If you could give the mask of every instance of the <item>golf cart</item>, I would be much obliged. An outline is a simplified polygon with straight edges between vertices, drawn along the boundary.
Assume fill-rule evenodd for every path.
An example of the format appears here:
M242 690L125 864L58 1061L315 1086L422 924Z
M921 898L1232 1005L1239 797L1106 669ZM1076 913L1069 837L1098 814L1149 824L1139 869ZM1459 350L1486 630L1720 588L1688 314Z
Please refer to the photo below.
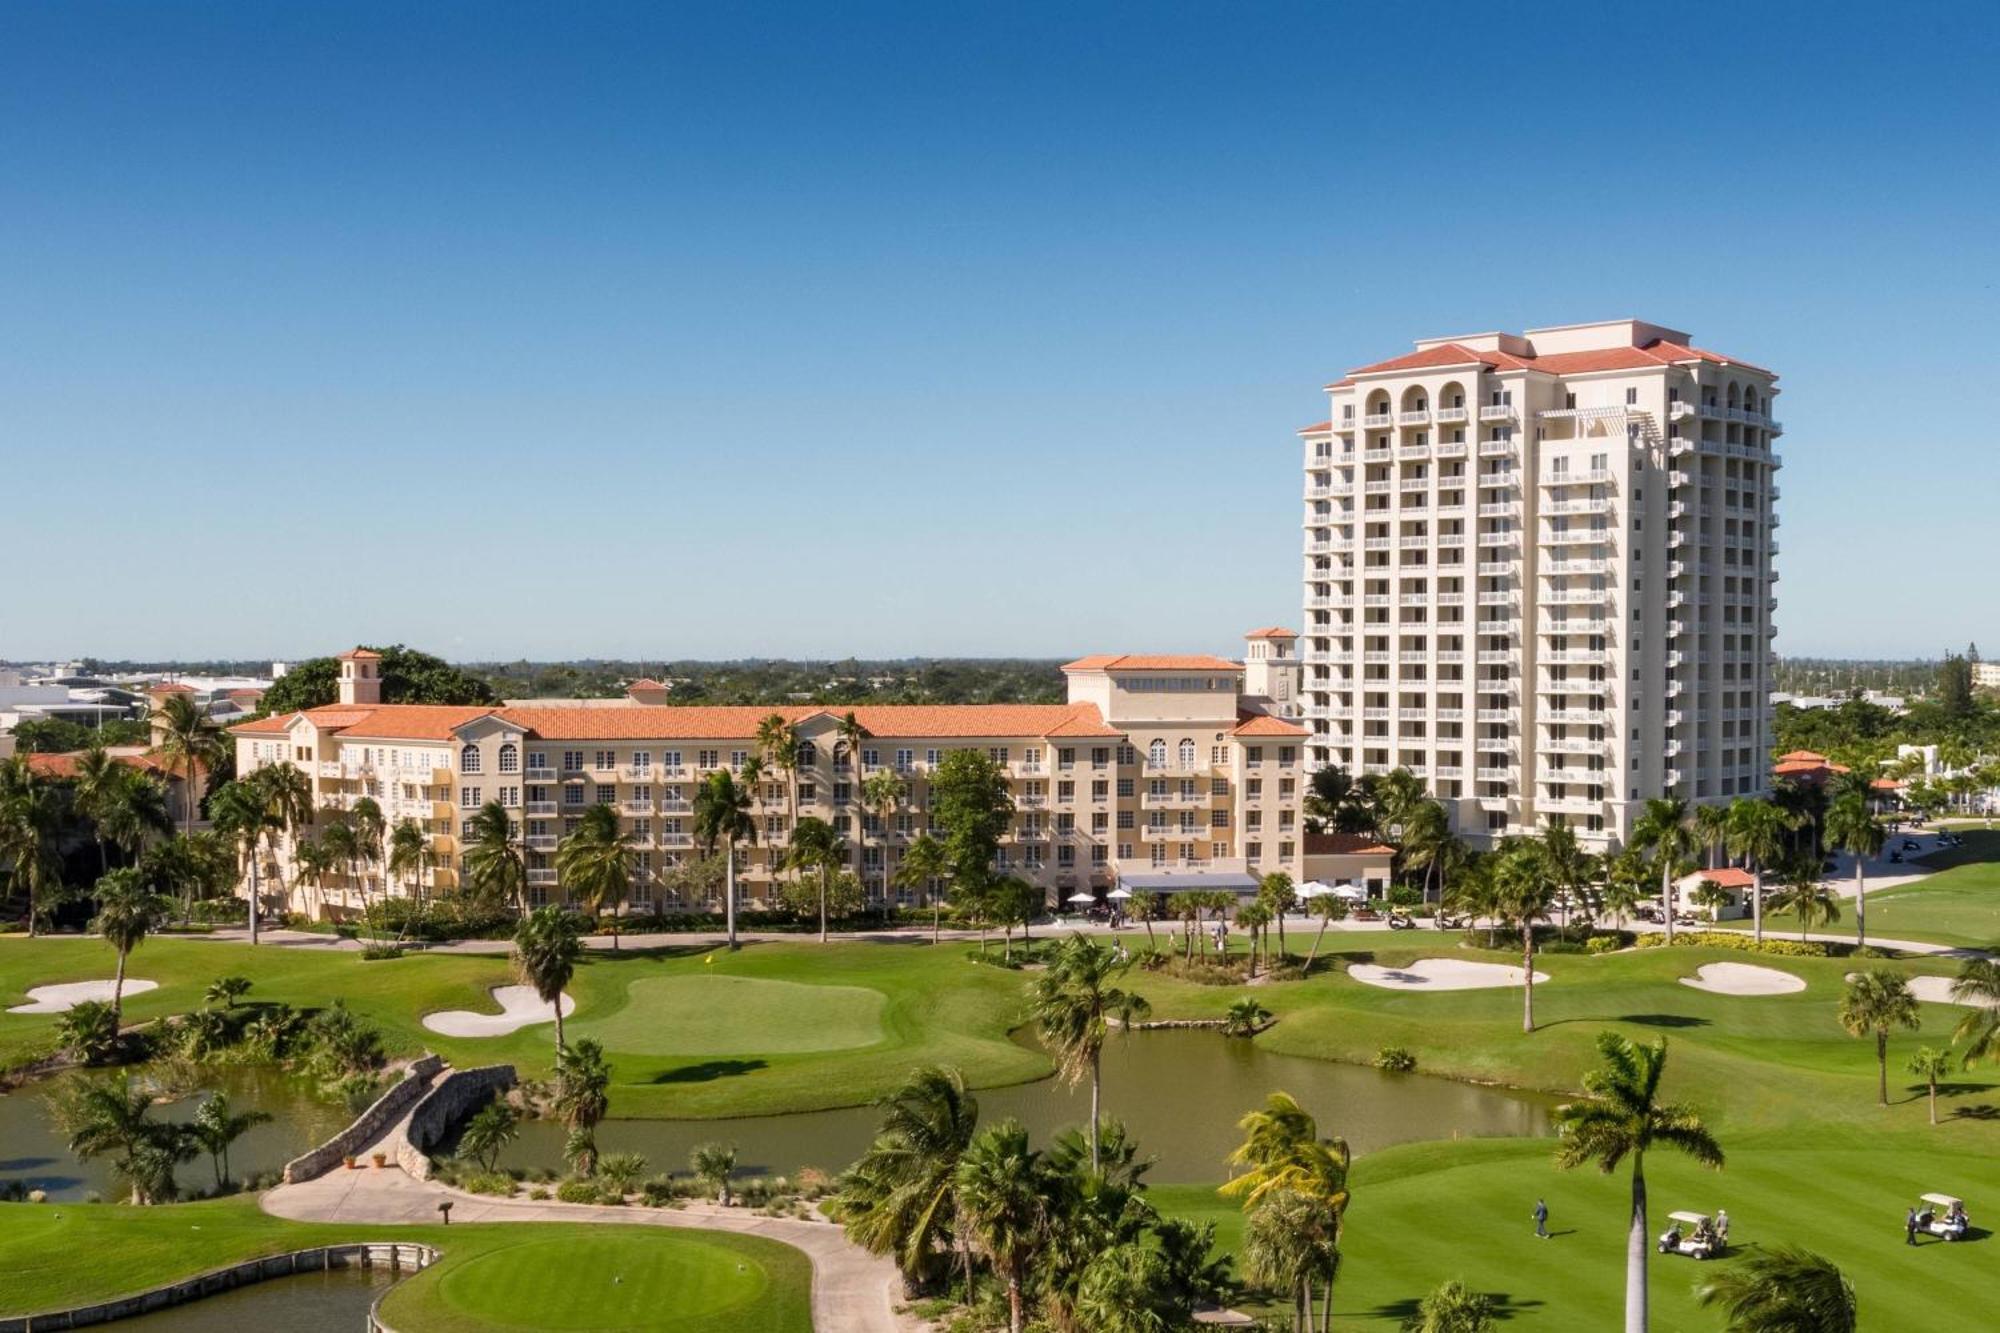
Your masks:
M1406 913L1399 910L1392 909L1388 916L1388 925L1391 930L1408 930L1415 929L1417 924L1414 918Z
M1714 1257L1722 1248L1711 1219L1707 1214L1689 1211L1676 1211L1669 1214L1672 1225L1659 1238L1657 1248L1660 1254L1678 1254L1702 1260Z
M1955 1241L1964 1238L1969 1225L1963 1201L1953 1196L1940 1193L1928 1193L1921 1196L1921 1202L1926 1205L1918 1214L1918 1231L1941 1237L1947 1241Z

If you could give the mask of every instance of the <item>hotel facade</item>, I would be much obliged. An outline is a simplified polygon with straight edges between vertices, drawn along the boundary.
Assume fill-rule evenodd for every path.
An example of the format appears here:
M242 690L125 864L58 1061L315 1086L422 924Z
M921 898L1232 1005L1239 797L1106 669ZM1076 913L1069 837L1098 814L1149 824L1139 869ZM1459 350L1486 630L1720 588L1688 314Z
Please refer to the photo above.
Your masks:
M930 887L898 883L900 855L930 824L927 777L951 749L983 749L1007 773L1016 813L996 868L1040 886L1052 902L1086 891L1217 888L1252 892L1258 875L1280 870L1302 878L1304 843L1300 812L1307 732L1299 722L1297 636L1275 627L1250 634L1243 663L1212 656L1097 655L1066 664L1067 702L1052 705L673 707L653 682L637 682L626 699L454 707L380 703L379 658L363 649L341 655L338 703L234 726L238 773L289 763L311 780L315 810L343 811L371 797L391 827L412 819L428 834L433 864L419 882L444 893L461 886L467 824L483 805L497 801L512 816L526 860L529 904L564 901L553 854L588 806L610 805L635 843L638 869L628 912L720 905L664 901L660 873L700 854L692 818L698 784L720 768L739 773L757 749L757 727L775 712L798 730L797 773L767 772L755 791L756 843L738 849L739 897L748 906L770 901L790 839L795 788L797 815L824 818L847 838L871 904L919 905ZM376 897L408 892L378 866L359 865L323 885L301 886L287 838L263 867L266 896L285 895L287 911L348 916ZM892 805L865 808L862 783L878 772L900 776L903 796ZM840 724L851 710L866 736L850 749Z
M1769 776L1778 455L1774 373L1694 346L1687 334L1634 320L1417 341L1413 352L1352 370L1329 387L1330 419L1298 432L1304 444L1303 702L1310 769L1336 764L1360 776L1405 767L1423 779L1475 845L1533 830L1558 817L1599 846L1626 840L1647 798L1668 794L1709 803L1764 789Z

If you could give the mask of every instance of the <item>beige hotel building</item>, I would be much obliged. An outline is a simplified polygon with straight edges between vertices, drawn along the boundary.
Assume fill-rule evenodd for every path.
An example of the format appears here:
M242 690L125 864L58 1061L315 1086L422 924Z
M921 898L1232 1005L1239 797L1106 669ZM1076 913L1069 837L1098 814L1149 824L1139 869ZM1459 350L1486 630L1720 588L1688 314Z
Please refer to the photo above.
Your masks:
M448 892L461 884L465 827L482 805L495 800L514 814L527 860L530 904L561 900L553 852L589 805L610 804L637 845L640 871L629 911L673 907L655 896L657 872L697 854L693 815L697 784L716 769L739 770L754 750L757 725L775 711L798 728L797 812L829 820L858 851L866 893L875 903L920 904L925 892L895 883L901 851L929 826L926 777L950 749L981 748L1004 766L1017 812L999 867L1042 887L1052 902L1086 891L1216 888L1250 891L1258 875L1280 869L1302 878L1304 851L1300 811L1307 731L1299 722L1296 635L1272 627L1250 634L1243 663L1210 656L1093 655L1065 665L1068 702L1050 705L854 706L867 738L853 755L838 733L847 708L667 706L665 688L639 681L625 699L455 707L382 704L377 655L360 649L341 656L338 703L231 727L240 774L271 764L294 764L311 779L316 809L349 808L364 795L378 802L390 826L414 819L427 831L437 867L424 876L431 888ZM288 910L339 916L358 910L370 896L407 891L376 864L322 886L300 886L286 844L264 868L265 894L285 893ZM789 841L790 781L773 774L757 790L758 841L739 853L739 891L746 904L766 901ZM906 795L892 810L861 807L861 781L879 771L901 775Z
M1299 432L1304 444L1304 707L1311 769L1335 763L1361 775L1405 767L1422 777L1473 842L1531 831L1557 816L1601 844L1624 840L1648 798L1669 793L1704 803L1763 789L1770 752L1777 454L1773 372L1694 346L1688 334L1633 319L1417 341L1413 352L1354 369L1329 386L1331 418Z

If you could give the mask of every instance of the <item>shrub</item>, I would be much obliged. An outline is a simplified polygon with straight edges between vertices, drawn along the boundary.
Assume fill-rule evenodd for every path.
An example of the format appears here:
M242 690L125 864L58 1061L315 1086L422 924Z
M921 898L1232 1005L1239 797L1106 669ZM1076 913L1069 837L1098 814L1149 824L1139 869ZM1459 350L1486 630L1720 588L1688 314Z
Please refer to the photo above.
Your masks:
M511 1176L503 1172L475 1172L459 1179L459 1186L468 1192L482 1195L509 1196L515 1192L516 1183Z
M83 1001L71 1007L58 1018L56 1025L57 1039L81 1064L98 1065L110 1062L118 1053L120 1046L118 1019L109 1003L101 1001Z
M1577 941L1557 938L1549 941L1538 946L1538 952L1550 955L1580 955L1586 951L1586 945Z
M558 1185L555 1192L557 1199L562 1202L574 1204L594 1204L599 1203L604 1193L603 1187L596 1181L588 1179L568 1179Z
M602 1155L597 1162L597 1176L604 1184L607 1190L622 1196L632 1191L645 1170L647 1163L644 1155L632 1152L617 1152Z
M1823 957L1839 956L1851 950L1851 946L1831 946L1821 943L1778 938L1767 936L1761 943L1748 934L1730 931L1695 931L1678 931L1671 942L1676 947L1708 947L1790 957ZM1638 937L1636 943L1639 948L1665 947L1668 943L1664 933L1649 933Z
M1587 952L1591 954L1605 954L1619 950L1624 945L1618 937L1610 935L1596 935L1589 940L1585 947Z
M1399 884L1391 887L1387 896L1387 900L1391 906L1406 908L1420 906L1424 901L1423 893L1414 886Z
M546 1188L539 1186L530 1189L529 1198L535 1201L548 1201L551 1197L551 1192Z
M404 956L404 949L397 944L384 942L372 942L364 946L360 956L365 961L375 961L399 959Z
M1417 1060L1414 1054L1406 1048L1394 1045L1386 1045L1378 1049L1374 1059L1374 1066L1385 1071L1406 1073L1415 1071L1417 1065Z

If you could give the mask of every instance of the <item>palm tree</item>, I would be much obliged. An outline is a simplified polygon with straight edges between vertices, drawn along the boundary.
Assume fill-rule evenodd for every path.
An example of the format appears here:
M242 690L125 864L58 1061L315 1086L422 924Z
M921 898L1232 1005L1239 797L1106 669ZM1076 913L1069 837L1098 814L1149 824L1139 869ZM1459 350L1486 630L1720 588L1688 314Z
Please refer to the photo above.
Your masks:
M1937 1125L1937 1099L1939 1080L1950 1072L1953 1063L1947 1051L1923 1044L1909 1059L1906 1065L1907 1072L1926 1081L1927 1089L1930 1125Z
M217 790L210 804L210 813L215 829L229 839L236 849L240 867L248 866L248 914L251 944L256 945L259 936L261 887L259 846L274 817L264 793L252 784L240 780L227 783ZM174 696L170 703L179 700L180 696Z
M328 880L332 878L340 859L333 846L321 839L303 839L296 844L294 854L297 880L316 891L323 909L325 902L325 893Z
M310 825L314 816L314 795L311 780L302 768L291 764L267 764L248 775L263 793L273 814L273 822L266 833L275 861L279 867L282 888L283 862L276 857L278 843L281 836L290 838L296 849L301 829ZM283 890L289 901L289 890Z
M1304 965L1306 973L1310 973L1322 944L1327 927L1330 922L1345 919L1348 912L1348 902L1336 894L1320 894L1308 901L1308 912L1321 918L1312 948Z
M611 1071L598 1041L586 1037L569 1047L559 1048L555 1068L555 1093L551 1107L567 1128L573 1143L581 1141L582 1151L569 1155L580 1173L587 1176L593 1174L597 1157L594 1130L608 1109L608 1091Z
M1690 899L1695 906L1710 910L1712 919L1719 919L1720 910L1731 905L1733 898L1729 891L1709 879L1704 878L1698 883L1690 895Z
M541 1000L553 1007L555 1015L555 1036L558 1053L566 1048L561 999L584 952L580 921L559 906L551 905L534 910L521 920L514 935L513 964L522 983L532 986Z
M1329 1220L1322 1225L1332 1259L1320 1274L1324 1281L1324 1319L1329 1319L1341 1223L1349 1200L1347 1181L1351 1155L1343 1138L1320 1138L1315 1120L1288 1092L1269 1093L1262 1109L1247 1113L1238 1123L1246 1138L1230 1155L1229 1163L1246 1169L1219 1188L1223 1195L1241 1195L1253 1219L1266 1202L1293 1196L1311 1201L1324 1211Z
M1033 986L1031 1006L1039 1035L1056 1056L1059 1077L1073 1086L1088 1075L1091 1089L1089 1136L1091 1170L1097 1170L1100 1163L1101 1053L1112 1017L1125 1024L1151 1011L1145 998L1118 988L1114 983L1130 967L1110 949L1078 933L1060 945Z
M819 941L824 944L828 938L828 902L830 879L847 860L847 846L839 833L826 820L808 816L798 822L784 860L785 866L804 872L816 872L819 881L818 896Z
M1719 1169L1724 1163L1723 1150L1692 1107L1658 1101L1667 1052L1665 1039L1643 1046L1613 1032L1600 1033L1597 1044L1603 1063L1583 1076L1587 1098L1558 1107L1555 1115L1562 1140L1556 1152L1557 1165L1567 1170L1592 1161L1607 1175L1629 1156L1632 1162L1630 1215L1627 1239L1625 1333L1644 1333L1648 1325L1648 1258L1650 1246L1644 1166L1645 1151L1656 1145L1676 1149L1705 1166Z
M883 828L886 844L890 820L908 797L908 785L901 775L888 768L862 778L859 789L862 808L875 816ZM865 834L861 824L857 821L857 834Z
M465 824L464 866L467 886L475 896L490 904L511 903L525 916L526 863L515 828L506 808L497 801L488 801Z
M730 1178L735 1169L738 1155L735 1146L718 1143L705 1143L695 1147L690 1153L690 1167L694 1174L716 1192L718 1202L725 1207L731 1204Z
M355 828L344 820L341 812L329 808L325 813L329 818L317 840L331 862L341 867L344 906L358 887L358 879L355 868L362 855L362 840ZM363 893L364 911L367 896Z
M1687 800L1676 797L1648 799L1642 817L1634 827L1632 837L1634 845L1651 849L1658 867L1666 940L1671 943L1674 931L1674 908L1672 885L1675 875L1697 848Z
M1858 945L1865 946L1865 861L1879 853L1886 839L1886 832L1869 807L1866 798L1858 794L1848 794L1837 798L1828 809L1825 825L1825 836L1834 845L1854 856L1855 910Z
M941 942L941 913L943 894L927 886L944 877L950 869L949 856L943 843L926 832L919 834L904 850L894 873L896 885L914 890L924 889L933 909L933 943Z
M1839 919L1839 908L1836 896L1821 880L1817 858L1797 857L1789 867L1786 887L1773 897L1773 905L1779 909L1796 913L1800 922L1800 939L1804 943L1814 925L1828 924Z
M219 1005L232 1010L253 985L248 978L238 975L226 975L212 980L204 991L204 1003L211 1005Z
M165 786L148 775L125 769L127 776L110 790L93 821L101 834L126 853L128 864L135 862L151 841L174 834Z
M1292 1328L1295 1333L1309 1333L1313 1326L1314 1285L1323 1280L1326 1291L1325 1312L1330 1314L1332 1283L1339 1267L1340 1214L1322 1199L1283 1189L1265 1197L1249 1214L1243 1231L1243 1253L1246 1276L1268 1287L1289 1292L1292 1299Z
M1728 840L1731 807L1708 803L1694 806L1692 814L1695 836L1705 852L1705 868L1714 869Z
M870 734L850 709L836 723L836 756L844 758L855 805L859 807L865 798L860 770L861 744ZM859 834L859 820L856 824L857 835L852 844L854 854L853 871L858 881L862 878L863 841ZM837 757L835 773L838 777L840 765Z
M221 730L186 693L173 693L165 699L152 719L159 752L167 762L181 767L185 783L183 833L191 832L201 793L198 781L201 770L218 767L226 759L226 744Z
M77 811L90 821L100 860L100 874L109 870L108 810L120 797L120 790L129 784L134 771L111 756L101 742L95 742L77 759L72 779L72 800Z
M1751 869L1753 880L1751 899L1753 916L1753 936L1760 943L1763 937L1763 877L1766 868L1779 863L1785 852L1789 833L1798 827L1798 817L1771 801L1746 797L1737 800L1728 808L1726 842L1729 852L1744 859Z
M774 712L763 719L757 727L756 738L759 753L765 766L783 775L787 786L788 798L786 827L789 831L797 822L797 778L801 737L798 729L781 714Z
M231 1145L252 1128L273 1119L271 1113L254 1109L239 1113L233 1112L226 1094L216 1091L201 1103L189 1127L193 1136L210 1155L217 1189L224 1187L231 1178L229 1151Z
M355 837L355 854L357 860L365 870L379 864L383 858L387 823L379 804L370 796L361 796L353 804L349 816ZM365 911L368 905L367 883L374 877L365 875L361 887Z
M64 793L60 787L41 778L30 766L26 755L17 755L0 762L0 858L9 864L11 886L24 892L28 907L28 933L32 939L61 887L60 841L64 822Z
M488 1172L494 1170L501 1152L519 1135L518 1113L506 1101L496 1099L488 1103L468 1119L461 1133L457 1150L458 1155L478 1160Z
M71 1152L83 1160L110 1155L114 1172L131 1186L131 1202L138 1205L170 1201L175 1194L174 1167L199 1151L184 1126L155 1120L150 1116L155 1101L150 1091L135 1091L122 1079L112 1078L72 1084L51 1098L52 1115Z
M1235 923L1245 931L1248 948L1248 977L1254 979L1257 974L1261 942L1272 917L1271 909L1254 900L1238 905L1235 914Z
M1524 980L1523 1033L1533 1033L1534 923L1548 912L1554 889L1548 875L1545 843L1526 837L1498 850L1491 880L1492 904L1496 913L1520 930Z
M108 872L98 881L94 891L99 908L90 926L118 953L111 1006L114 1018L122 1019L122 993L129 956L171 912L171 902L154 891L138 868L128 867Z
M978 1134L967 1147L956 1169L956 1191L969 1237L988 1258L1005 1283L1008 1295L1010 1333L1022 1333L1024 1326L1023 1282L1048 1236L1050 1192L1045 1186L1042 1156L1029 1147L1027 1130L1011 1119Z
M1539 852L1542 873L1547 882L1552 898L1571 904L1585 903L1587 892L1600 876L1602 868L1599 858L1584 850L1574 829L1566 823L1551 817L1541 838ZM1565 906L1565 920L1567 926L1569 908Z
M1271 1012L1254 998L1245 998L1233 1001L1226 1012L1222 1029L1225 1035L1246 1037L1254 1035L1259 1028L1272 1017Z
M1316 771L1310 780L1303 807L1309 824L1315 830L1349 833L1368 833L1374 831L1373 813L1369 805L1367 789L1352 778L1348 771L1335 765L1329 765Z
M1844 1029L1852 1036L1874 1035L1878 1065L1878 1102L1887 1107L1886 1061L1887 1043L1890 1031L1894 1026L1915 1031L1921 1024L1921 1008L1904 975L1893 968L1877 967L1849 978L1839 1009L1839 1019Z
M1496 1324L1498 1302L1491 1295L1468 1288L1463 1281L1454 1279L1442 1283L1422 1298L1415 1313L1404 1321L1403 1333L1491 1333Z
M1282 871L1265 874L1258 883L1257 900L1271 915L1278 927L1279 955L1281 961L1287 957L1287 944L1285 934L1285 916L1297 903L1293 879Z
M1421 875L1424 902L1432 902L1432 886L1442 858L1451 855L1446 849L1455 845L1461 846L1452 830L1450 817L1439 802L1426 799L1415 806L1403 831L1403 864L1406 873Z
M1953 1046L1965 1041L1967 1050L1962 1060L1967 1067L1981 1059L2000 1058L2000 964L1988 956L1965 959L1949 993L1955 1004L1972 1006L1956 1025L1952 1038Z
M587 908L594 918L609 905L615 908L629 899L638 856L635 837L621 832L617 814L609 805L600 803L585 809L574 832L563 839L556 854L556 869L568 898Z
M753 794L748 784L739 784L726 769L717 769L701 784L694 805L694 832L707 855L713 855L717 843L722 841L727 851L725 895L728 949L734 950L739 947L736 935L736 847L739 842L754 844L757 836L756 822L751 813Z
M873 1143L848 1172L841 1190L841 1217L849 1237L872 1253L892 1255L908 1281L923 1282L935 1271L940 1251L952 1237L958 1164L975 1134L979 1106L958 1070L927 1066L914 1070L899 1089L879 1102L885 1113Z
M1857 1298L1851 1285L1831 1260L1792 1246L1778 1245L1749 1255L1705 1280L1695 1290L1702 1306L1721 1305L1727 1313L1726 1333L1853 1333L1858 1326Z
M405 818L399 821L389 835L386 871L404 883L408 897L415 905L420 917L425 907L422 878L432 861L429 836L414 819ZM407 932L411 919L406 915L403 931Z

